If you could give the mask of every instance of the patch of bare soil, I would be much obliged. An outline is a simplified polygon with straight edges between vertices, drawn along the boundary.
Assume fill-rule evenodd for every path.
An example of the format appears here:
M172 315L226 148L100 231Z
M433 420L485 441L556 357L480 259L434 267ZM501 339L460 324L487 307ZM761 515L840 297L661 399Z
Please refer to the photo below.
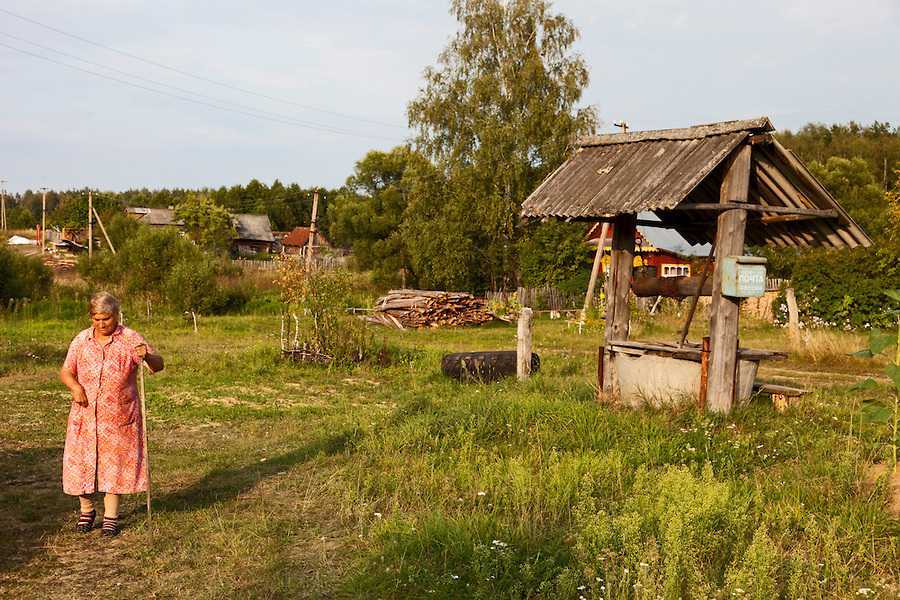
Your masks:
M868 466L866 472L866 479L868 484L874 487L878 484L880 480L885 479L888 490L888 497L887 508L890 514L896 518L900 518L900 468L894 468L892 471L887 464L883 463L873 464Z

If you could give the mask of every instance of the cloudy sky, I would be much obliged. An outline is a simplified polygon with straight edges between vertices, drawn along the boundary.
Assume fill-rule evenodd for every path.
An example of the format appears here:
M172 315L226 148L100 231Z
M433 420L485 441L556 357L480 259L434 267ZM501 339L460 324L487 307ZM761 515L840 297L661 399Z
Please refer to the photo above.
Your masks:
M231 185L254 178L312 185L339 186L366 150L390 148L406 139L405 108L420 86L422 69L431 64L456 28L444 2L427 0L316 1L150 0L3 0L0 4L0 173L8 189L93 187L111 190L139 187ZM810 121L900 121L900 3L895 0L762 0L755 2L723 0L558 0L553 7L571 18L583 33L576 49L587 59L593 77L583 103L595 105L608 131L614 121L625 118L634 129L652 129L769 114L778 128L796 128Z

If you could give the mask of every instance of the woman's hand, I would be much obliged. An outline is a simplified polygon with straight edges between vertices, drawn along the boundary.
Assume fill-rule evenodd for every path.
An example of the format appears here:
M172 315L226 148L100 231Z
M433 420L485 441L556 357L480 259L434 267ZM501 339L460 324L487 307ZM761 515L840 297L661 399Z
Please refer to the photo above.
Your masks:
M134 349L141 362L146 362L151 372L155 373L162 370L164 367L164 363L162 357L158 355L152 354L149 352L146 345L142 343L135 346Z
M75 403L83 407L88 406L88 400L84 388L79 385L72 390L72 398Z

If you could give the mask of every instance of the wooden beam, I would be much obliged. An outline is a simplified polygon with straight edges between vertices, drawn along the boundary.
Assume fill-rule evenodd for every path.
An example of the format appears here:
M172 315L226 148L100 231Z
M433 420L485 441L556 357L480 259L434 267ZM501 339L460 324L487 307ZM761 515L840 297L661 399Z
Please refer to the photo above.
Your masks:
M630 320L629 294L632 275L635 250L636 214L622 214L615 217L611 254L610 273L608 279L605 335L606 347L610 342L628 339ZM618 396L617 374L614 360L605 360L603 396L611 402Z
M766 206L754 204L742 204L735 202L723 202L719 203L683 203L670 210L685 211L725 211L737 209L748 211L790 215L801 215L816 218L837 218L839 215L838 211L833 209L815 209L773 206Z
M743 254L747 217L747 211L743 209L748 199L752 151L750 145L744 145L733 153L724 176L720 192L721 204L730 207L718 216L716 238L716 260L713 282L711 307L709 371L707 397L707 409L713 412L730 413L735 393L738 341L738 331L740 300L721 295L723 262L722 257Z
M764 224L773 224L791 222L797 222L813 220L817 220L821 218L816 216L808 215L789 215L785 214L783 215L764 216L759 219Z
M647 219L636 219L636 226L672 229L695 226L698 227L703 227L703 224L692 225L694 224L678 225ZM616 217L600 217L593 220L603 223L613 223Z
M773 135L769 133L763 133L749 136L748 141L751 145L766 144L773 143L774 139Z

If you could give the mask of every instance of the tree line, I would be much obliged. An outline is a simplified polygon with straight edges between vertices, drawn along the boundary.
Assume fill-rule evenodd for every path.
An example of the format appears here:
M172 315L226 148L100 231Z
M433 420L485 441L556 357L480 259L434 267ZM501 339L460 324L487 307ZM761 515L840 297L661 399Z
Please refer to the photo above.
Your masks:
M92 190L94 205L101 214L120 212L126 206L159 208L176 207L198 196L207 197L214 203L233 213L267 214L274 230L286 231L298 226L309 226L314 191L319 190L319 226L326 229L329 225L329 203L336 194L336 190L320 187L301 187L297 182L286 185L276 179L270 186L253 178L249 183L227 187L187 189L181 188L150 190L146 188L117 191ZM83 227L87 219L87 189L63 190L47 190L48 226L69 227ZM30 229L41 222L43 193L39 190L27 190L22 194L8 198L7 218L11 229Z

